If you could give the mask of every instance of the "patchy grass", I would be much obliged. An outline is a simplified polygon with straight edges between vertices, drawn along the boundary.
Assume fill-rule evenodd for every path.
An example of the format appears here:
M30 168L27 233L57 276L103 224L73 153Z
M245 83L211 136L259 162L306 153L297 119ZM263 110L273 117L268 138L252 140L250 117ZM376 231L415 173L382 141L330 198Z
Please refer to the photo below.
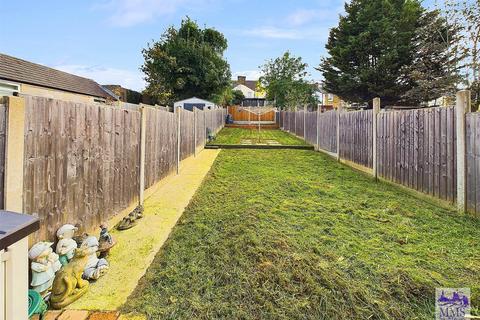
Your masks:
M230 150L221 152L208 176L170 236L125 306L122 311L140 312L153 319L433 319L435 287L471 287L473 304L479 306L480 272L480 222L473 218L456 214L453 210L442 208L385 183L376 183L369 177L340 164L320 153L294 150Z
M254 144L266 144L266 140L274 140L283 145L306 145L306 142L288 133L284 132L280 130L273 130L267 129L258 131L258 129L227 128L223 128L212 143L213 144L241 144L242 140L249 139Z

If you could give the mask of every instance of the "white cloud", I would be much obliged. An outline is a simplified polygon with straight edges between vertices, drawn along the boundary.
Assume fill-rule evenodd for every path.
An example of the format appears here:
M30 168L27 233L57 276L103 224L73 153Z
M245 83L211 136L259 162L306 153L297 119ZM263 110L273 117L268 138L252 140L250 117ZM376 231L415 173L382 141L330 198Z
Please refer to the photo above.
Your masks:
M244 32L244 34L252 36L264 38L279 39L299 39L303 37L297 30L291 29L286 29L269 26L264 27L260 27L249 30Z
M126 88L141 91L144 89L146 84L140 71L135 71L120 69L97 66L73 65L57 65L52 67L59 70L94 80L100 84L118 84Z
M172 14L182 9L190 8L193 6L203 6L208 0L109 0L95 7L110 12L109 22L113 25L123 27L127 27L154 20L155 18Z
M310 22L320 14L316 11L312 10L301 9L294 12L287 17L287 22L292 25L295 26L299 26L304 25Z
M248 70L244 71L238 71L233 73L232 76L232 78L236 81L238 76L246 76L247 80L255 80L259 79L262 74L261 73L259 70Z
M242 32L242 34L247 36L270 39L300 40L322 41L326 41L328 39L329 29L328 27L321 27L299 28L280 28L269 26L254 28L250 30Z

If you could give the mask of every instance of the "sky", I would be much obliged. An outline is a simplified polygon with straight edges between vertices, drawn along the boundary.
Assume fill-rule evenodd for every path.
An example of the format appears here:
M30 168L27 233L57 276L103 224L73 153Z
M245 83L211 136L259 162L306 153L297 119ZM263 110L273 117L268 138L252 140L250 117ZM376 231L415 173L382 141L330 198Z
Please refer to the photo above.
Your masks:
M321 57L326 55L325 46L330 28L337 25L339 14L343 13L344 0L139 0L84 0L78 1L64 0L60 1L46 0L14 1L0 0L3 24L0 28L0 52L6 54L93 79L101 84L119 84L130 89L141 90L146 86L140 68L143 62L142 49L159 38L166 28L172 25L177 26L186 15L202 26L212 27L226 35L229 45L225 56L231 67L233 77L244 74L249 79L258 79L260 67L265 61L280 56L288 49L293 55L300 56L309 65L310 79L321 80L321 74L314 69L320 63Z

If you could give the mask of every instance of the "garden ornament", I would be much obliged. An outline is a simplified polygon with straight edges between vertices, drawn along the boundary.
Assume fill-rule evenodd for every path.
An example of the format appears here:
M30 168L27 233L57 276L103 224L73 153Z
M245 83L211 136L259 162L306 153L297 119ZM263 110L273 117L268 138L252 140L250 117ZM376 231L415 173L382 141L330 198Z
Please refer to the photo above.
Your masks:
M118 229L116 230L126 230L131 228L137 224L137 220L142 218L143 216L143 210L144 210L143 206L139 205L127 216L122 219L118 224L116 228Z
M40 319L42 319L48 308L48 307L41 295L37 291L29 289L28 292L28 317L30 318L35 314L36 314L40 315Z
M65 224L57 230L56 236L59 240L56 247L56 252L59 256L60 261L62 265L65 265L73 258L75 249L77 248L77 242L73 239L75 232L79 229L73 225L69 224Z
M85 266L83 274L83 278L87 280L96 280L102 276L108 269L108 263L106 259L97 257L97 252L99 248L99 242L95 236L88 236L82 244L81 248L86 250L88 256L88 260Z
M83 279L82 276L86 264L89 259L88 250L85 248L80 248L75 250L73 259L57 273L53 282L52 291L50 302L51 307L55 309L61 309L75 301L81 297L88 290L89 282Z
M99 226L101 229L99 239L99 247L98 251L100 252L99 258L103 258L108 255L108 254L110 250L116 243L111 235L109 234L107 224L103 224Z
M208 142L212 142L215 138L215 137L210 128L207 128L206 137L207 135L207 140Z
M45 296L52 285L56 272L62 267L58 255L54 253L51 247L53 243L49 242L39 242L33 245L29 251L29 259L32 261L31 264L32 277L31 284L32 289Z

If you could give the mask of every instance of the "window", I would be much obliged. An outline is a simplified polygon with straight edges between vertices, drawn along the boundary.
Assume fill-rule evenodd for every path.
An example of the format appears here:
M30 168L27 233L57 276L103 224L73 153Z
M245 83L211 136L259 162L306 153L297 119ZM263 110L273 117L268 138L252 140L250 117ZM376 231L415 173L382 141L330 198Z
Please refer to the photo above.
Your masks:
M327 98L329 102L333 102L334 100L334 95L329 93L327 96Z
M94 98L94 102L99 103L106 103L106 99L96 98Z
M16 94L20 91L20 84L13 83L0 80L0 96L6 96L4 95L10 96Z

